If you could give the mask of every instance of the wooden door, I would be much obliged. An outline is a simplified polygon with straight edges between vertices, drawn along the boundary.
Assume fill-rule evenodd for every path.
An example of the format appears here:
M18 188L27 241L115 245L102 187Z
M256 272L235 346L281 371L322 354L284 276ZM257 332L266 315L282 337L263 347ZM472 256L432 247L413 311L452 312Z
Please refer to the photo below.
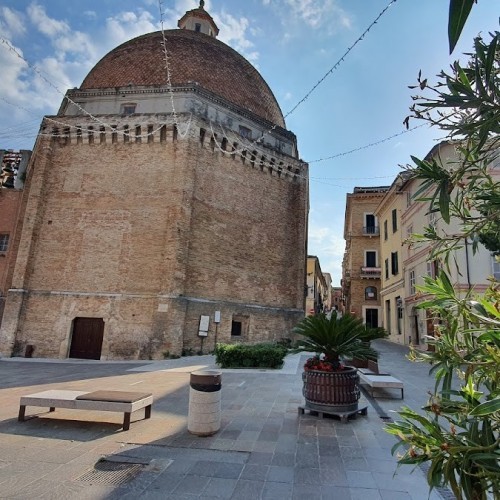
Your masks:
M378 326L378 309L372 308L374 309L368 309L368 307L365 311L365 322L367 326L373 328L377 328Z
M100 359L103 338L104 326L104 320L101 318L92 318L76 317L73 322L73 331L69 356L70 358L91 359Z

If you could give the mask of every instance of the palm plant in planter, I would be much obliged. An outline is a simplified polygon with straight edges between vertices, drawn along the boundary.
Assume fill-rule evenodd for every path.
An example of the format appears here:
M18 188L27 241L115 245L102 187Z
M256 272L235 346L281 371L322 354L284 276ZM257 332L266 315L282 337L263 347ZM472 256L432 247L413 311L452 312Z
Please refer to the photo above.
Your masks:
M317 353L314 357L308 359L304 366L303 379L303 392L308 409L341 413L357 411L360 394L359 385L359 377L356 368L344 365L342 359L349 358L377 360L378 354L366 341L366 327L361 319L348 314L338 318L334 311L329 319L323 314L306 317L295 327L294 332L301 335L299 351L309 351Z

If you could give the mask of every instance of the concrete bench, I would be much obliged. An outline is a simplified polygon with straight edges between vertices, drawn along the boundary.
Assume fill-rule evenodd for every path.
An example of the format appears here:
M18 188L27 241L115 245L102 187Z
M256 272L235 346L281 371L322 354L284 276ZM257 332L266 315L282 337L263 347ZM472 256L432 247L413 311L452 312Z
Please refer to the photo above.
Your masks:
M57 408L63 408L77 410L94 410L118 412L124 412L123 431L129 430L131 414L140 409L145 408L145 419L150 418L153 399L152 394L148 393L117 391L97 391L91 392L85 391L49 390L21 397L18 421L25 421L25 416L26 406L49 407L49 411L52 412Z
M378 374L367 374L360 372L359 373L361 383L368 385L371 389L371 396L374 397L374 389L380 388L397 389L401 389L401 399L404 399L404 387L403 382L396 378L390 375Z
M382 373L377 371L375 372L368 368L359 368L357 369L360 374L367 375L375 375L379 376L382 375L387 376L391 374L389 373Z

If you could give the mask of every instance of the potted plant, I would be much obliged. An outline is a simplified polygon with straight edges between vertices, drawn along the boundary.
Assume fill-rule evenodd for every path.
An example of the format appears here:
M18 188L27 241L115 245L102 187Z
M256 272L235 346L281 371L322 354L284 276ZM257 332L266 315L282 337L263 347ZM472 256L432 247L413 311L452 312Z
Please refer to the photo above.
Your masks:
M338 317L334 311L329 319L323 314L306 317L295 327L294 332L302 336L298 350L303 351L316 352L315 356L307 360L304 366L303 379L303 393L306 403L306 408L313 410L336 413L356 412L360 395L359 384L359 376L356 369L343 363L343 358L351 358L376 360L379 354L365 341L367 329L362 320L354 316L348 314Z

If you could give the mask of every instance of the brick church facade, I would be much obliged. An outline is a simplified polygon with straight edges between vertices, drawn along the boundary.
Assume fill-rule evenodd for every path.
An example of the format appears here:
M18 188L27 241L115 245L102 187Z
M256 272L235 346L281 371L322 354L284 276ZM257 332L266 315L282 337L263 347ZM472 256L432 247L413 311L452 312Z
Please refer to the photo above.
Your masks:
M35 357L113 359L158 359L187 350L209 352L217 341L253 342L286 338L304 314L304 297L308 202L308 167L298 156L296 137L286 129L279 105L262 77L242 56L216 39L217 27L202 5L179 20L180 29L143 35L112 50L92 70L78 89L69 90L56 117L45 117L28 168L22 211L24 217L10 289L7 293L0 333L0 355L23 355L29 350ZM162 41L166 47L169 65L167 72Z

